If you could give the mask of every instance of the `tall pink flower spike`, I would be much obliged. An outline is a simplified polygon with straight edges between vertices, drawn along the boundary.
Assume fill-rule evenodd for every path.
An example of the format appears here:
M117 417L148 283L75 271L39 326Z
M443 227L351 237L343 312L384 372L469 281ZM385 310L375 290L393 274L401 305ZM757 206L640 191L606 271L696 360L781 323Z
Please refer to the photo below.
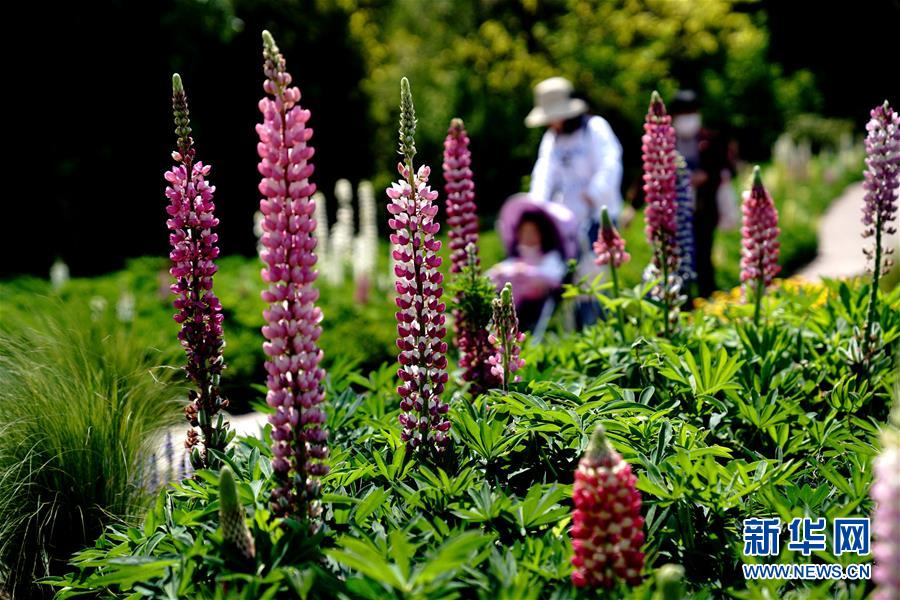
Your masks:
M671 116L667 114L665 105L658 93L654 90L645 120L642 144L643 178L646 204L645 215L647 240L653 250L649 271L650 277L661 280L652 293L662 303L664 335L668 336L671 321L677 319L677 304L680 299L680 280L676 274L680 263L680 256L677 241L677 187L676 166L677 154L675 146L676 138Z
M263 31L265 91L269 95L258 102L264 123L257 125L259 162L262 222L261 257L265 265L261 276L268 286L261 296L269 305L264 314L266 324L263 328L268 390L267 403L276 410L268 417L272 426L273 468L278 484L271 497L273 511L278 515L315 519L321 512L318 477L327 473L326 416L320 405L324 400L322 353L317 344L321 331L322 311L315 305L319 295L314 285L316 277L315 203L311 198L316 188L309 180L314 168L310 161L315 151L307 143L314 132L306 126L310 113L299 106L300 90L291 86L292 78L285 68L285 61L269 32Z
M778 262L780 245L778 238L780 231L778 227L778 214L771 196L765 188L761 179L758 165L754 170L751 191L745 192L742 206L743 222L741 231L742 237L741 282L754 289L756 307L754 315L754 322L759 323L762 296L780 270Z
M867 258L872 261L872 272L873 276L863 342L863 355L869 361L877 351L879 333L874 330L878 314L878 295L879 283L882 272L891 268L894 262L892 256L895 249L883 241L883 236L895 233L898 204L898 190L900 186L900 116L886 101L870 111L871 120L867 123L866 154L866 166L863 186L866 191L863 207L864 238L874 238L872 247L863 248Z
M455 117L451 122L444 144L443 172L445 181L448 233L451 256L451 273L459 273L468 265L467 246L471 244L478 245L478 219L476 213L474 186L472 179L471 156L469 149L469 139L462 120Z
M178 336L187 356L186 373L195 387L189 391L189 403L185 408L185 416L190 424L185 445L190 451L190 460L194 468L207 468L216 462L206 450L224 451L230 438L227 425L219 410L228 407L228 401L220 395L220 377L224 367L222 352L224 346L222 325L223 317L221 304L213 291L213 276L217 270L215 261L220 252L216 244L218 237L214 230L219 221L214 215L215 207L213 196L215 189L206 179L211 167L196 161L190 126L188 104L181 77L176 72L173 76L173 106L177 139L177 150L171 154L177 165L165 173L166 195L171 202L167 209L172 265L169 271L176 282L169 287L177 296L173 304L178 311L173 319L182 326Z
M413 169L413 158L416 152L414 137L416 118L408 79L402 78L401 83L400 152L404 160L397 165L401 178L386 190L388 198L389 225L394 232L390 235L395 262L398 347L400 410L401 437L411 449L424 453L442 450L447 442L451 424L447 417L449 406L441 398L447 379L445 305L441 302L443 277L439 270L441 259L438 255L442 243L435 239L440 227L435 219L438 208L434 203L438 194L428 186L429 168L423 164L416 173Z

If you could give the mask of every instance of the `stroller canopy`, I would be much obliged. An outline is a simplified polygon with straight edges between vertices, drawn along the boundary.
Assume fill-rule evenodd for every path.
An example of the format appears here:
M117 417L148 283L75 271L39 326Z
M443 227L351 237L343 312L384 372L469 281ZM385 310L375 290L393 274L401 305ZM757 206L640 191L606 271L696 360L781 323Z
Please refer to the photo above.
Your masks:
M572 211L560 203L535 201L526 194L522 193L510 197L502 206L496 226L508 255L515 255L516 233L523 216L530 214L540 214L554 227L558 243L554 244L565 260L578 258L577 225Z

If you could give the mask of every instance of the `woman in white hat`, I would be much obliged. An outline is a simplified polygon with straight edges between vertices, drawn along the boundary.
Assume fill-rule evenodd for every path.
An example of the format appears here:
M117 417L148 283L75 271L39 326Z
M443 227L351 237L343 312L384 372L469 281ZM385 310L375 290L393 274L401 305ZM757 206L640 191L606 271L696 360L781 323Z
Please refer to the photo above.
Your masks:
M526 117L525 124L529 127L548 127L541 142L537 159L531 177L530 196L537 201L554 201L563 203L574 213L578 222L583 224L585 238L590 233L596 233L602 207L606 206L611 218L616 220L622 208L621 182L622 178L622 150L621 145L606 120L599 116L587 114L588 106L583 100L572 97L572 84L562 76L541 81L535 88L535 106Z
M526 117L525 124L529 127L548 127L542 139L531 177L530 197L537 202L560 202L573 213L579 226L579 239L582 255L576 277L597 275L597 269L592 262L591 245L597 236L602 209L605 205L614 223L618 218L623 205L621 191L622 169L622 147L606 120L599 116L588 114L588 106L583 100L572 97L573 88L571 83L563 77L554 77L541 82L534 88L535 106ZM577 317L580 326L593 324L600 308L595 301L586 299L578 304Z

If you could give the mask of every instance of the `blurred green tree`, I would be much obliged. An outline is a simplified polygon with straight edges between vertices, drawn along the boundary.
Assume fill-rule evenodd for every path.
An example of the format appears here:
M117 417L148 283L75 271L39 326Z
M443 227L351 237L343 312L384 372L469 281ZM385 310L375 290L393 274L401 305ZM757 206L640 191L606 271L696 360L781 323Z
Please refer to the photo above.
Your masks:
M351 31L364 49L367 68L363 86L370 98L377 148L392 148L396 103L396 83L403 74L409 77L419 99L423 153L434 164L447 123L454 115L465 118L472 137L481 197L495 203L519 189L535 155L539 132L526 130L521 122L531 105L533 84L556 73L569 77L594 110L608 119L625 147L626 167L634 176L639 158L640 127L651 90L657 89L668 98L681 86L696 89L701 96L708 124L731 131L751 158L763 157L789 117L817 109L820 101L812 74L801 69L786 77L779 66L767 61L768 43L765 16L756 3L731 0L608 0L518 0L507 2L488 0L435 0L426 4L415 0L321 0L347 11Z

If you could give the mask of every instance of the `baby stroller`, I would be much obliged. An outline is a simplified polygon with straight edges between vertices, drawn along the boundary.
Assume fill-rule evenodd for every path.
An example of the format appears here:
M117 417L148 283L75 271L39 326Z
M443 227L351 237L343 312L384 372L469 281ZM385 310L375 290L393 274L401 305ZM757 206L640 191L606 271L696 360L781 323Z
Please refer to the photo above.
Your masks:
M487 274L499 289L508 282L512 285L521 330L530 330L534 339L541 339L560 299L562 285L567 279L567 261L578 257L577 228L573 213L562 204L533 201L527 194L518 194L509 198L502 207L497 222L497 228L506 251L508 258L488 270Z

